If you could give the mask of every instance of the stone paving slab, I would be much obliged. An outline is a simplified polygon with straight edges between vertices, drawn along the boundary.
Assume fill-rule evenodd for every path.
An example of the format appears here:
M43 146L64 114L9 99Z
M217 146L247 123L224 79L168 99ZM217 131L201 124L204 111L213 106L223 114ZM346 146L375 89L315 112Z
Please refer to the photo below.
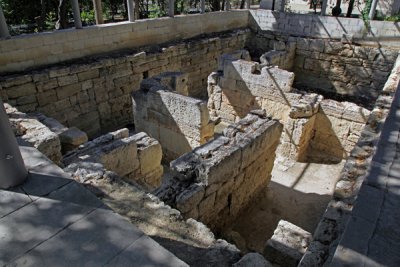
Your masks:
M0 218L2 218L7 215L32 202L32 199L28 196L24 194L11 192L3 190L0 190Z
M0 266L103 266L107 264L113 266L188 266L146 235L128 221L111 210L86 189L65 173L34 148L22 145L20 147L26 167L31 172L25 183L11 190L0 190Z
M64 229L64 228L80 219L95 209L92 207L83 206L47 199L39 199L22 208L17 210L9 215L0 219L0 264L6 264L17 258Z
M172 266L179 267L188 265L180 260L164 249L156 242L152 239L147 236L143 236L136 241L124 251L109 262L106 266L148 266L147 263L151 262L154 267Z

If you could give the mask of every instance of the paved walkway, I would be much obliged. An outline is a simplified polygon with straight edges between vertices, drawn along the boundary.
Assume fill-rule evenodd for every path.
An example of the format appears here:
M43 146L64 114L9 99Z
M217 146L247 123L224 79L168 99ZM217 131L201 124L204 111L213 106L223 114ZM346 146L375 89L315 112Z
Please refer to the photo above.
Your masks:
M188 266L139 230L128 221L111 210L82 186L73 180L58 167L51 162L35 149L27 146L20 145L25 163L30 172L30 177L23 185L10 191L0 189L0 266L136 266Z
M370 171L361 188L355 205L352 214L342 238L336 251L331 266L400 266L400 132L400 90L398 87L390 113L385 123L376 153L373 158Z

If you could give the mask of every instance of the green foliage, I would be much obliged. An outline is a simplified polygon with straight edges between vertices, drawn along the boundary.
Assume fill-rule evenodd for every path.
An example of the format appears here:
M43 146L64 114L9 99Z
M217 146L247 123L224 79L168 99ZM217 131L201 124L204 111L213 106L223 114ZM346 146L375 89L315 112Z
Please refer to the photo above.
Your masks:
M384 18L385 21L389 21L398 22L400 21L400 13L392 16L388 16Z
M95 23L95 13L93 9L89 10L86 11L84 9L81 13L81 17L82 21L83 22L87 25L94 25Z
M367 29L371 28L370 27L369 13L371 9L372 4L372 0L366 0L364 9L361 12L361 18L362 18Z
M55 28L55 24L57 19L57 16L55 12L53 11L51 11L47 13L46 18L45 24L46 28L46 30L51 30Z
M155 4L150 4L149 7L149 13L148 17L151 18L156 18L163 17L167 15L166 10L166 9L159 5Z

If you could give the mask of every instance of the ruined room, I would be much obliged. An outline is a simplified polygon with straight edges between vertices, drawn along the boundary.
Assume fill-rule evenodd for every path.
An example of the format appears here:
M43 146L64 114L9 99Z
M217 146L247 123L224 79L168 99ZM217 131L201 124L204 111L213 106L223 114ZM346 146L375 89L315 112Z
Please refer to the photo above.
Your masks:
M398 22L330 15L325 0L317 13L300 14L290 10L298 5L295 1L274 1L273 10L246 0L242 8L235 2L226 2L224 10L209 12L202 3L198 14L174 14L174 8L167 9L164 17L137 19L133 9L134 1L127 0L128 21L103 23L94 4L96 25L82 25L78 0L73 0L70 9L74 19L70 29L13 35L6 23L9 14L0 10L1 33L0 44L0 133L3 138L0 150L0 263L5 266L262 266L361 266L396 266L400 264L398 219L400 215L399 171L399 122L400 34ZM369 12L395 12L375 3ZM395 10L400 4L394 0L389 2Z

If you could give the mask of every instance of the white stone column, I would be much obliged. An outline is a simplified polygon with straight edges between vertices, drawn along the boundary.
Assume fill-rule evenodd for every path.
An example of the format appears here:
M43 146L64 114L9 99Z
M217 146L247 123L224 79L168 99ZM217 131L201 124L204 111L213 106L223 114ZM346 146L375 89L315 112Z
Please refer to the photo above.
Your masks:
M128 13L128 17L130 22L134 22L135 20L135 5L134 0L127 0Z
M28 173L26 169L20 152L19 147L13 132L10 125L10 124L2 101L0 97L0 134L1 138L0 153L0 188L5 189L16 186L21 184L27 179Z
M246 0L246 9L250 9L251 5L251 0Z
M328 4L328 0L323 0L321 10L321 15L324 16L326 15L326 11Z
M169 0L169 3L168 1L169 8L168 13L169 17L174 17L174 11L175 1L173 0Z
M74 19L75 28L78 29L82 29L82 23L80 15L80 10L78 0L71 0L72 2L73 15Z
M376 9L378 2L378 0L373 0L371 6L371 8L369 14L369 19L372 20L373 20L373 19L375 15Z
M205 0L201 0L201 12L202 14L205 13Z
M9 38L10 36L10 34L8 28L3 11L0 4L0 38Z
M102 5L101 0L93 0L94 9L95 13L95 16L96 24L103 24L104 22L102 9Z
M230 0L225 0L225 11L229 11L231 9Z

